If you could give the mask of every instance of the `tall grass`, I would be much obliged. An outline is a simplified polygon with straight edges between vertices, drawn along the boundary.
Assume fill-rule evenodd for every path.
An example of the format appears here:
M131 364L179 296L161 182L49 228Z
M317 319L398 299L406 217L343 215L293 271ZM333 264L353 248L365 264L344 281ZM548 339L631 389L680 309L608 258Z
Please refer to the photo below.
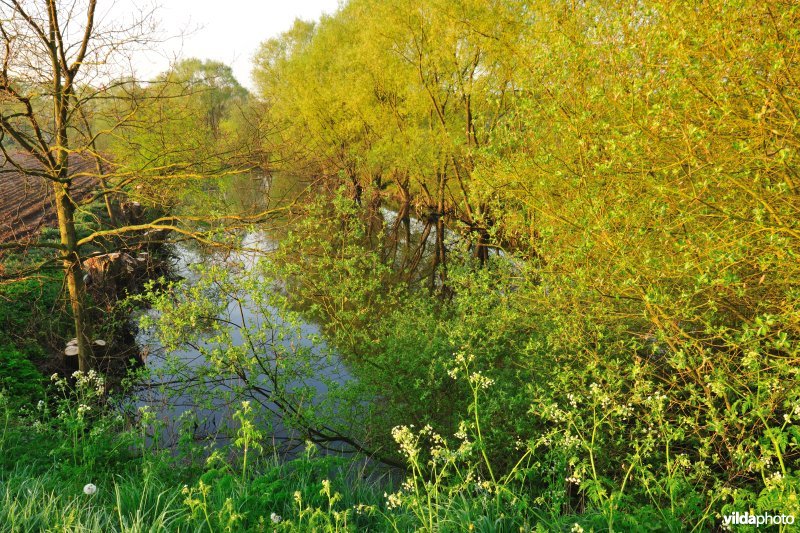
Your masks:
M2 396L0 418L3 422L0 447L7 452L0 464L0 532L54 531L131 532L158 531L469 531L529 531L539 520L509 476L495 481L479 477L487 465L480 438L470 445L466 435L460 449L450 451L443 439L428 429L415 436L409 428L396 428L395 437L409 464L408 477L401 485L395 482L397 475L380 470L368 460L321 455L311 443L300 456L286 460L268 453L255 454L260 437L251 425L254 415L246 404L234 416L240 423L239 438L198 460L199 454L178 454L159 449L142 424L154 423L153 417L144 416L133 425L120 424L118 414L105 411L99 403L102 389L98 377L80 375L72 386L62 379L54 379L51 397L31 409ZM84 491L89 482L97 489Z
M4 472L1 479L3 490L0 505L0 531L26 532L31 531L122 531L131 532L177 530L187 513L181 501L179 490L151 477L142 478L130 475L113 480L109 485L103 486L92 496L85 494L55 469L42 474L36 474L29 468L19 467L9 472Z

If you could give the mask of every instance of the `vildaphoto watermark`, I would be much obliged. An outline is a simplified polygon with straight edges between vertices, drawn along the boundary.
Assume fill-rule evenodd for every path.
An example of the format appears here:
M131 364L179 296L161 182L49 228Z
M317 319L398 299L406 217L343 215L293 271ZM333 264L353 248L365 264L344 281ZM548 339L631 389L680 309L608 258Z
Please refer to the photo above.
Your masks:
M773 515L767 513L759 514L752 514L748 512L741 513L735 512L722 517L723 519L723 525L754 525L757 527L764 525L794 525L796 516L779 514Z

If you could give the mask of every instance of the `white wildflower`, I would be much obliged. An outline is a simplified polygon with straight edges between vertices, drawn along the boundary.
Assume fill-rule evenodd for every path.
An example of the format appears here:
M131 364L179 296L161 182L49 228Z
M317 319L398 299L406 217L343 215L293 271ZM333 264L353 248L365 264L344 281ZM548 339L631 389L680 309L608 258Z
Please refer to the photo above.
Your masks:
M354 506L353 507L354 511L355 510L356 514L360 515L370 510L370 506L361 503Z
M93 484L91 483L84 485L83 492L88 495L92 495L96 493L97 489L97 487Z
M490 378L485 377L479 372L473 372L469 377L469 381L478 388L485 389L489 388L490 386L494 384L494 380Z
M392 509L402 506L402 496L400 492L396 493L387 495L387 508Z
M581 477L576 473L569 477L565 478L565 480L569 483L576 485L581 485L582 481Z
M403 454L410 458L417 457L419 452L417 446L417 442L410 428L414 426L413 425L409 427L403 426L397 426L392 429L392 435L395 441L398 443Z
M282 521L282 517L274 512L272 512L270 516L271 521L275 524L279 523Z
M573 409L578 407L577 406L577 398L574 394L570 393L567 393L567 398L569 402Z

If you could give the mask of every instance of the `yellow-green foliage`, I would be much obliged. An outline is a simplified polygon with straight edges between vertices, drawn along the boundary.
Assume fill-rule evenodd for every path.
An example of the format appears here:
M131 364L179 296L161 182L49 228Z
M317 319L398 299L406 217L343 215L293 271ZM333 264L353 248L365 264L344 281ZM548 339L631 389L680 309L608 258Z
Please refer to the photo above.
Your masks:
M193 184L202 178L221 173L245 159L244 153L249 133L247 126L240 116L248 102L248 93L234 77L229 66L212 60L184 59L146 85L131 82L120 86L113 95L109 109L96 119L102 127L105 120L117 124L102 145L118 166L115 178L124 185L137 181L128 195L133 199L163 208L191 200L190 192L202 193L204 187Z
M504 393L486 402L502 421L505 404L512 419L530 415L527 429L519 428L538 458L530 471L541 490L538 497L556 512L593 505L612 528L618 509L669 523L716 523L715 514L735 510L798 512L800 313L800 208L798 158L800 6L782 1L519 2L352 0L314 26L306 25L264 45L256 67L262 97L273 104L267 118L284 124L280 147L304 146L303 161L359 190L378 190L385 200L410 199L421 217L432 211L475 242L479 234L531 266L479 285L458 274L450 257L450 288L463 295L438 307L400 301L397 314L376 326L375 342L356 351L392 374L383 381L375 371L375 386L411 405L417 397L462 407L429 416L453 425L465 412L463 388L445 386L441 372L464 347ZM481 292L507 298L507 322L474 319L485 306ZM418 395L403 396L399 375L412 372ZM441 325L414 339L422 316ZM425 403L405 408L424 422ZM509 335L497 345L490 333L506 331ZM471 320L468 336L458 319ZM508 454L508 442L492 453Z

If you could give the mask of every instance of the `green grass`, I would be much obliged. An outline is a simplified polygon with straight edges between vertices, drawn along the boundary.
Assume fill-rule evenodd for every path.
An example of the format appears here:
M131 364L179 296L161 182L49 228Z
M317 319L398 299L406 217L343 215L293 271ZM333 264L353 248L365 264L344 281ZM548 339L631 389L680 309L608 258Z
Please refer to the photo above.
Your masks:
M333 513L346 512L349 516L347 530L383 530L380 513L357 513L353 507L366 505L379 509L383 504L384 477L371 477L354 461L336 457L316 456L313 447L294 460L283 460L271 455L259 456L247 471L241 472L241 456L235 446L216 450L206 459L189 459L198 455L147 447L141 438L148 430L140 425L127 423L114 413L102 411L95 397L79 386L59 396L61 380L52 387L42 405L33 406L4 395L0 401L0 531L263 531L277 526L287 530L345 530L344 523L338 528ZM94 494L85 494L83 488L90 482L98 488ZM92 406L87 412L79 409L80 405ZM334 491L327 494L322 488L327 485ZM273 524L273 513L282 520Z
M272 524L272 513L283 517L279 526L287 530L383 530L390 527L379 515L357 514L352 508L365 501L376 507L381 505L378 482L353 481L352 464L329 458L301 458L286 462L268 461L260 463L258 473L243 483L233 470L211 469L198 475L193 467L181 467L165 456L155 456L137 462L141 468L128 468L126 473L117 475L98 464L93 471L76 469L66 470L55 467L45 471L18 465L0 475L0 531L68 530L73 531L259 531ZM328 508L328 500L323 491L323 481L329 479L332 486L346 495L337 499L332 508ZM343 511L350 507L349 527L336 527L336 520L329 511ZM98 491L91 495L83 494L83 485L93 481ZM301 514L296 493L307 511Z
M181 505L180 491L167 487L157 479L128 476L118 478L91 497L75 490L77 483L64 483L65 479L58 471L52 470L38 475L29 469L18 468L4 474L2 478L3 490L0 508L0 531L35 531L39 530L78 531L154 531L175 529L185 512Z
M54 380L42 402L34 405L0 394L0 532L57 531L137 532L142 531L462 531L476 528L480 531L530 531L539 518L527 502L510 496L511 483L488 491L480 488L465 471L475 472L474 466L458 463L459 453L444 453L446 460L433 466L434 477L424 477L419 459L427 453L421 449L409 456L409 475L402 488L397 482L397 471L391 476L365 459L320 455L312 444L296 458L282 459L268 452L255 454L261 442L248 438L249 424L242 423L232 444L223 447L184 442L183 448L164 450L156 448L145 439L157 422L148 410L139 411L138 420L130 421L103 407L103 398L96 392L102 377L81 375L72 386L64 379ZM251 411L244 404L235 417L247 421ZM243 443L248 442L251 458L245 464ZM97 487L92 495L83 492L89 482Z

